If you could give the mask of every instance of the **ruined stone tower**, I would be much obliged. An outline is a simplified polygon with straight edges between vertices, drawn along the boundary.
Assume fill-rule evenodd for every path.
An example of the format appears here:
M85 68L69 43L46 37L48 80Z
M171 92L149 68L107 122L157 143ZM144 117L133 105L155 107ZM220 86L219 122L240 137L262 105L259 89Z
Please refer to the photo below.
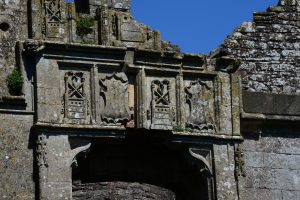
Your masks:
M266 12L254 13L254 22L242 24L220 47L209 55L183 53L177 46L161 40L160 32L134 20L131 14L130 0L77 0L73 3L68 3L63 0L0 1L0 186L0 199L47 199L51 200L70 199L136 199L205 200L300 199L299 119L300 113L299 83L300 77L299 65L300 33L299 16L299 1L281 0L277 6L269 7Z

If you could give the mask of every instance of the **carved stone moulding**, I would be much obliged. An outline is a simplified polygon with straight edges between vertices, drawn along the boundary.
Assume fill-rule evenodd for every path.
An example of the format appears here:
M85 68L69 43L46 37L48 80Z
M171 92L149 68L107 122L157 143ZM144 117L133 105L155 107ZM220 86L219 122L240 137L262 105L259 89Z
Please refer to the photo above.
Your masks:
M45 147L47 144L47 138L46 138L47 136L43 134L39 135L37 140L36 147L36 157L37 163L39 167L48 167L47 151L46 151Z

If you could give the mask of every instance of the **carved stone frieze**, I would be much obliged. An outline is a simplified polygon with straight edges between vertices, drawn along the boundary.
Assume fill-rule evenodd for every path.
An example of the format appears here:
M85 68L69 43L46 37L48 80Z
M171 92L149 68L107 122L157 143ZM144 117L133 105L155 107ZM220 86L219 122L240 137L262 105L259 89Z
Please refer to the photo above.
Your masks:
M175 112L171 105L170 96L170 82L167 80L159 81L161 80L153 80L151 86L152 97L151 104L151 129L155 129L170 130L172 129L172 122L174 121L175 117ZM150 114L148 111L148 115Z
M208 132L214 132L215 130L215 126L213 118L213 107L209 101L210 99L208 98L213 98L213 89L207 82L201 81L200 79L195 81L190 82L189 86L185 87L185 93L186 99L185 97L186 110L185 108L186 114L186 127L193 130L193 131Z
M46 136L44 135L39 135L37 141L36 153L37 153L36 157L38 166L40 167L45 166L43 167L48 167L47 151L46 151L45 147L47 144L46 140L47 140Z
M103 109L100 114L103 122L110 124L126 124L129 120L130 115L128 103L128 79L125 73L114 73L110 74L104 74L100 75L100 81L99 79L100 89L100 95L103 101Z
M80 72L69 72L65 73L65 92L64 96L65 114L65 118L77 120L80 119L85 119L87 116L87 101L84 84L85 84L85 80L84 73Z

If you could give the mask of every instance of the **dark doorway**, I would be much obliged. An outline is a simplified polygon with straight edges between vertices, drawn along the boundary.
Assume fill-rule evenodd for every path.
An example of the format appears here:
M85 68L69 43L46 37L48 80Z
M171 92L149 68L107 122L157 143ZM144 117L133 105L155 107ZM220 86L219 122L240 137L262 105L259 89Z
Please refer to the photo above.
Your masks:
M79 157L77 167L73 166L73 200L80 200L84 199L95 200L121 200L141 199L148 200L157 199L170 200L174 199L179 200L208 200L208 188L207 180L196 166L189 162L186 156L187 149L183 147L181 148L173 148L172 146L147 140L141 141L125 141L113 144L109 144L99 140L94 140L89 153L85 156Z

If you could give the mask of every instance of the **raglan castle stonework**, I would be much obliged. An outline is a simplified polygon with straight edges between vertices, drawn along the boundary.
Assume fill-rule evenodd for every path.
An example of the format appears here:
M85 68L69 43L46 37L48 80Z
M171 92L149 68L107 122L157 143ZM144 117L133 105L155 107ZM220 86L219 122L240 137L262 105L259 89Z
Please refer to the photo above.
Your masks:
M178 46L162 40L160 32L138 22L131 16L131 0L76 0L72 3L61 0L0 0L0 199L6 200L84 200L130 200L134 199L155 200L300 200L300 0L280 0L277 6L271 6L264 12L253 13L253 22L242 23L218 48L207 55L182 53Z

